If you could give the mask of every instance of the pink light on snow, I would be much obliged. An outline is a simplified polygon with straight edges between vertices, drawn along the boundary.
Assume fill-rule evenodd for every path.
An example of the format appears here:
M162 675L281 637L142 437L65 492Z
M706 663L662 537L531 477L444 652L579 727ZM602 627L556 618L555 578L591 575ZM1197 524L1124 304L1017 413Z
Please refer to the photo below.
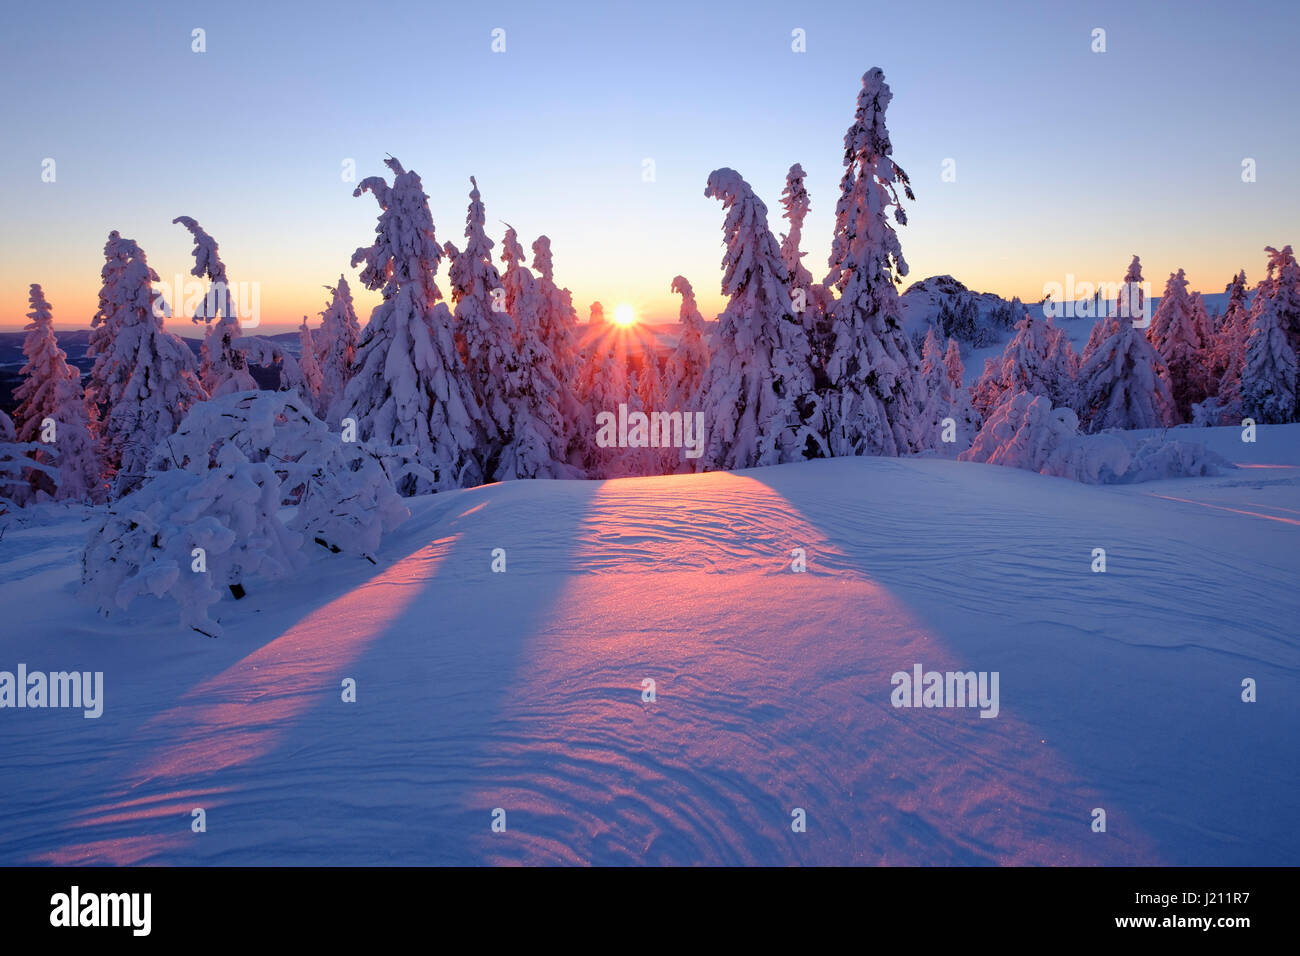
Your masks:
M285 725L313 708L338 699L341 681L347 670L401 613L435 572L454 539L438 540L406 557L359 586L310 613L273 640L184 694L173 706L146 723L137 734L142 755L137 768L110 802L88 809L74 825L77 829L181 819L195 806L220 807L225 789L171 790L180 779L192 776L207 777L254 760L272 751L285 734ZM170 833L71 844L42 855L36 862L127 865L149 860L151 855L180 846L195 835ZM169 789L161 793L150 791L160 781Z

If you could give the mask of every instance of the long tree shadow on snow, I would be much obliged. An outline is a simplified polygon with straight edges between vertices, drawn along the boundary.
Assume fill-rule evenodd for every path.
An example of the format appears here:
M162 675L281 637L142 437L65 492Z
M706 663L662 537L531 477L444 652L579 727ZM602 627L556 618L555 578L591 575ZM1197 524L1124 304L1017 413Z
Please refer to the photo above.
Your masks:
M493 720L519 659L521 643L536 630L563 564L564 521L596 493L596 482L516 483L479 488L414 503L419 511L384 544L385 555L427 531L433 539L414 548L352 588L338 589L332 574L323 588L308 579L284 585L258 625L277 636L179 696L109 756L90 805L50 820L28 861L57 863L249 862L414 863L474 862L466 843L473 829L488 830L491 807L465 806L465 776L475 774L493 743ZM537 516L536 494L543 484L564 489L545 498L565 505L548 516L546 547L539 546L529 519ZM224 619L230 637L252 619L228 610ZM192 809L205 809L207 832L191 831ZM505 549L506 574L491 572L494 548ZM356 703L343 702L343 679L356 681ZM559 566L529 566L530 555ZM333 570L326 559L310 570Z

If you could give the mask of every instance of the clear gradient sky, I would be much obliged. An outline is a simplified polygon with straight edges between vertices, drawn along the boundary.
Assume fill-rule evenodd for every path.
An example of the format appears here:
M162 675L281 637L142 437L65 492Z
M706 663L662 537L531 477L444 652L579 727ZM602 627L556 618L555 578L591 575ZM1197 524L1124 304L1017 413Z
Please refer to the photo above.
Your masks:
M806 262L819 280L824 274L846 130L864 71L880 65L895 94L888 116L896 160L909 172L917 195L901 237L913 280L948 272L975 289L1037 300L1046 282L1118 280L1135 252L1158 293L1169 271L1183 266L1196 290L1219 291L1242 266L1253 283L1262 272L1265 245L1300 244L1300 124L1297 120L1299 5L1293 0L1263 2L785 3L764 2L533 3L28 3L7 5L0 47L0 127L0 327L22 325L28 283L42 282L60 328L86 328L94 311L104 240L112 228L139 242L164 280L191 268L189 235L172 218L193 215L218 241L232 281L260 282L263 331L277 331L324 307L324 284L348 274L363 320L379 297L358 288L349 254L372 238L377 204L341 178L343 160L355 158L358 178L380 173L389 152L422 175L440 240L461 243L470 174L477 175L497 248L507 219L528 243L541 232L551 236L558 280L572 289L583 320L590 302L631 303L649 320L676 319L675 274L691 279L707 317L720 310L721 207L702 194L708 172L724 165L740 170L768 205L774 234L783 231L778 200L789 164L803 163L813 204L805 229ZM207 53L190 52L194 27L206 30ZM807 53L791 52L792 29L806 30ZM491 30L506 30L506 53L491 52ZM1092 30L1105 28L1107 53L1092 53ZM1241 182L1245 157L1257 162L1257 182ZM41 182L43 159L56 160L56 182ZM940 181L946 158L956 160L956 182ZM645 158L655 162L655 182L642 181Z

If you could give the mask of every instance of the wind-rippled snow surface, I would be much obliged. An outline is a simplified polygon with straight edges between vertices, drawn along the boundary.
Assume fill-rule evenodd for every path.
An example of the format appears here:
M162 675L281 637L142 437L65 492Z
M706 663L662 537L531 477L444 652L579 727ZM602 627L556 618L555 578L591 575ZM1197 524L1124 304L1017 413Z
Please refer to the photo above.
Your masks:
M850 459L723 474L594 482L518 482L413 500L413 518L385 543L379 565L322 556L305 578L251 587L248 599L217 606L226 635L215 641L176 628L171 607L143 603L105 620L72 599L85 524L75 518L9 529L0 542L1 670L103 670L106 705L98 721L69 710L0 710L0 863L420 864L425 863L722 864L1295 864L1300 862L1300 656L1299 647L1300 469L1283 454L1276 464L1213 478L1094 488L1005 468L935 460ZM1000 714L987 720L975 709L895 709L890 702L892 672L924 669L999 672ZM1260 431L1274 443L1300 435L1294 426ZM1240 701L1245 677L1258 682L1258 703ZM806 549L807 573L791 572L792 549ZM507 572L491 573L492 549L505 548ZM357 703L340 700L343 679L357 680ZM1096 547L1107 549L1107 573L1090 571ZM1107 810L1107 833L1089 829L1096 807ZM191 832L191 810L205 809L207 832ZM806 811L807 832L791 831L793 809ZM492 832L493 809L505 810L506 832ZM642 702L643 680L655 681L655 702Z

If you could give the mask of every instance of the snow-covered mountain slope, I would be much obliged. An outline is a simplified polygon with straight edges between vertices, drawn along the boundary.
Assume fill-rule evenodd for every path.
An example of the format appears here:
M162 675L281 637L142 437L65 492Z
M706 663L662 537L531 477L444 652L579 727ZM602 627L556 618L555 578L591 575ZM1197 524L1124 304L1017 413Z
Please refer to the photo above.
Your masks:
M1096 488L1011 469L932 459L840 459L742 472L598 482L516 482L412 500L413 518L385 543L379 565L321 557L303 578L262 587L217 608L227 635L214 641L177 629L172 608L142 603L105 621L71 599L85 526L74 514L40 526L10 521L0 542L1 669L104 671L103 717L67 710L0 709L0 863L441 863L1292 864L1300 863L1300 646L1294 624L1300 617L1300 426L1263 427L1254 446L1215 432L1223 449L1254 466L1223 477ZM999 673L999 714L986 720L976 709L894 708L890 675L923 669ZM1242 703L1242 679L1257 681L1258 703ZM1093 808L1106 809L1107 832L1091 832ZM206 833L191 832L193 809L206 810ZM807 572L791 572L795 548L806 549ZM341 701L343 679L356 680L356 703ZM1093 573L1094 548L1106 549L1106 573ZM807 832L791 831L794 809L806 811ZM495 548L505 549L506 572L491 572ZM492 832L495 808L505 810L506 832ZM655 680L655 701L643 702L644 680Z

